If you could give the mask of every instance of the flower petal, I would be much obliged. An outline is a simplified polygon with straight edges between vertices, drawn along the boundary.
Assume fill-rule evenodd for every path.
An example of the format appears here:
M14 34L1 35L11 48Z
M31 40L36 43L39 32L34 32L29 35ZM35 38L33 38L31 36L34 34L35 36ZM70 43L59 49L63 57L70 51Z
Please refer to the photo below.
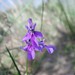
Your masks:
M33 59L35 58L35 51L33 51L35 50L31 51L32 60Z
M34 34L33 34L31 38L32 44L39 46L37 39Z
M42 51L43 49L45 45L44 46L44 41L39 41L39 46Z
M28 21L31 25L32 22L32 19L30 18L29 17Z
M49 46L45 45L46 50L47 48L48 53L52 54L54 51L54 46Z
M37 47L39 46L35 47L35 51L40 51L40 53L43 49L43 47L39 47L41 46Z
M34 30L36 26L36 23L35 23L32 28Z
M43 45L44 47L44 41L39 41L39 45Z
M28 31L30 30L28 26L25 26Z
M30 52L27 52L27 56L28 60L32 60L32 57Z
M31 18L28 19L28 24L29 28L32 27L33 23Z
M33 60L35 57L35 51L33 50L34 51L29 51L28 54L28 58L29 60Z
M24 49L22 50L27 51L28 46L23 47L20 49Z
M27 33L22 40L23 42L31 38L31 34L29 33Z
M35 36L38 37L43 37L42 33L38 31L34 31Z

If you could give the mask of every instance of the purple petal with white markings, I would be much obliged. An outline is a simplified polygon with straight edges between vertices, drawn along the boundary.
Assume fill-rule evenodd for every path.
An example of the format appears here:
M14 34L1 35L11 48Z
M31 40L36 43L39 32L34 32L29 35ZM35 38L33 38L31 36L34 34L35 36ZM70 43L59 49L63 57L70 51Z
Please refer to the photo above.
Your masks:
M52 54L54 51L54 46L47 46L46 44L45 48L47 49L48 53Z
M29 60L33 60L35 58L35 54L34 49L33 51L29 51L27 55L28 55L28 58Z

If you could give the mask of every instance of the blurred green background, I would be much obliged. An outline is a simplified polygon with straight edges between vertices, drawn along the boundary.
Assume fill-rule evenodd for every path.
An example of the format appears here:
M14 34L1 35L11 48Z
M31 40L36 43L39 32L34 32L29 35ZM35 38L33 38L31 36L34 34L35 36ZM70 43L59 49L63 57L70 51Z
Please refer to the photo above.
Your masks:
M22 75L25 75L26 69L26 53L18 47L24 45L24 43L22 43L22 39L26 32L25 25L27 25L27 22L28 18L32 18L34 23L36 23L37 24L36 29L37 30L41 31L44 35L47 44L55 45L56 46L56 50L55 51L52 55L48 54L44 49L44 52L42 53L37 53L36 56L35 60L33 63L32 67L33 73L32 75L75 75L75 0L0 0L0 75L18 75L14 65L10 57L9 56L8 52L6 50L6 46L7 46L11 53L14 58L15 61Z

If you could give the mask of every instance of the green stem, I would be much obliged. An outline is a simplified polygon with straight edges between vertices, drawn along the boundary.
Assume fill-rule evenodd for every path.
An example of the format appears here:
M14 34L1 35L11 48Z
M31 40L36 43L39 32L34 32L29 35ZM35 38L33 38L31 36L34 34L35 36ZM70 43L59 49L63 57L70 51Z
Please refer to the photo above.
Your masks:
M18 75L22 75L21 74L15 62L13 57L10 52L8 48L6 47L7 52L8 52L11 59L15 67L18 72Z
M39 69L42 62L45 57L46 57L47 53L45 51L38 63L37 65L36 63L36 68L33 74L34 75L36 74Z
M28 75L28 58L26 61L26 75Z
M41 20L41 24L40 31L42 31L43 20L44 14L44 0L42 0L42 11Z

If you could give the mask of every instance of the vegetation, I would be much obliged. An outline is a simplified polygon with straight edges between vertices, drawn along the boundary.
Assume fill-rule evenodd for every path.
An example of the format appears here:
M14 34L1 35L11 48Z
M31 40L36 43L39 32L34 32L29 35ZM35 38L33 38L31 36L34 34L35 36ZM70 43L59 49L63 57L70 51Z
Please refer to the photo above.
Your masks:
M13 9L11 6L11 8L4 11L0 11L0 74L5 75L18 75L17 71L9 55L8 56L8 52L9 50L14 59L16 64L17 64L17 67L20 71L22 75L24 75L26 72L26 56L25 52L20 49L20 46L23 46L22 39L25 34L26 30L25 29L25 25L27 24L27 20L28 18L32 18L35 23L36 21L37 25L36 30L41 30L47 40L46 39L46 43L53 44L55 45L57 50L51 55L47 54L47 52L45 52L41 53L41 54L37 52L36 58L33 62L29 61L28 62L28 72L31 73L30 70L31 70L34 75L44 75L44 74L48 75L52 74L51 75L55 74L56 75L61 75L61 74L65 75L70 74L70 75L74 75L75 71L74 72L75 68L75 33L75 1L73 0L47 0L47 2L46 2L43 0L42 4L36 8L33 5L33 1L30 2L30 0L27 4L23 2L21 6L18 1L18 4L15 4L14 0L12 0L14 4ZM7 9L9 6L4 2L1 3L4 5L5 8L7 5ZM63 70L63 72L62 74L60 70L62 70ZM65 65L68 67L65 67L63 66ZM7 49L6 47L7 45ZM64 70L62 69L64 68ZM60 68L61 66L61 69Z

